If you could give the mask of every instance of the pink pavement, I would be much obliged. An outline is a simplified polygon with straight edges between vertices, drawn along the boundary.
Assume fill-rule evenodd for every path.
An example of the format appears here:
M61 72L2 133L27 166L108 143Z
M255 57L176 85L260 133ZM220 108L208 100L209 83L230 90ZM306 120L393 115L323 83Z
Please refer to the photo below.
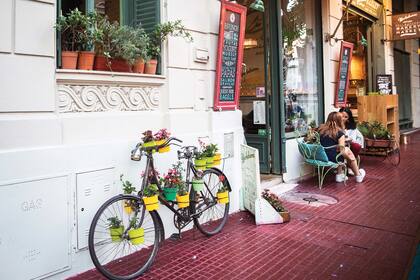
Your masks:
M396 168L382 158L362 157L362 166L368 172L364 182L357 184L352 176L346 186L342 183L334 183L334 176L329 176L322 190L317 189L317 180L313 178L300 183L297 189L306 192L318 193L335 197L339 202L333 206L315 207L286 203L286 207L291 211L292 221L286 224L256 226L252 214L241 212L231 215L222 233L210 238L204 237L196 229L183 233L183 239L179 241L166 240L160 249L154 264L140 279L242 279L382 279L403 279L409 269L410 263L420 232L420 135L415 135L410 145L401 147L401 164ZM77 280L104 279L98 272L92 270L68 279Z

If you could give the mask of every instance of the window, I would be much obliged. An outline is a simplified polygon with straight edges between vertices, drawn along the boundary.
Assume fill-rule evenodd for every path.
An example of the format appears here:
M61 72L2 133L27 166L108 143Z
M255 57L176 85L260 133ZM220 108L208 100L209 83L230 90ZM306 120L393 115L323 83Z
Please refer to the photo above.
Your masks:
M320 94L320 87L317 76L322 74L318 69L317 53L321 45L317 44L317 39L320 35L316 24L315 13L319 1L289 0L282 0L282 28L283 50L283 92L285 100L285 127L286 137L295 137L294 131L297 130L305 132L309 125L318 125Z

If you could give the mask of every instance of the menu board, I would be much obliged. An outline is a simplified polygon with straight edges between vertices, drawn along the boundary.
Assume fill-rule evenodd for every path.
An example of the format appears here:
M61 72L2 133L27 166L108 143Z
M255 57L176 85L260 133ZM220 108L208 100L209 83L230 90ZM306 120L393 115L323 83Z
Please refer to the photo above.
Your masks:
M214 110L235 110L238 106L241 71L243 55L243 45L246 19L246 7L234 3L222 2L221 7L221 11L219 33L219 39L217 59L215 95Z
M377 91L381 94L392 94L392 75L377 75L376 78L376 87Z
M334 106L337 107L345 106L347 101L347 95L349 83L349 72L352 56L353 44L348 42L342 41L341 44L341 48L339 60L338 76L337 81L337 86L335 95L335 99Z
M408 13L393 15L392 18L392 40L403 40L420 38L420 11Z

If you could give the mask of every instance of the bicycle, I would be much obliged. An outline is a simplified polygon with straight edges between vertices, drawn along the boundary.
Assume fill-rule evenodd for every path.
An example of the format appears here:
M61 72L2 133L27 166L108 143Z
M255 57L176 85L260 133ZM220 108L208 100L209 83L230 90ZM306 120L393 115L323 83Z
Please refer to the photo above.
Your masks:
M151 176L144 176L141 187L137 195L118 195L111 198L104 203L96 213L90 226L88 243L90 256L95 266L101 274L109 279L118 280L132 279L138 277L148 270L154 261L160 245L165 238L163 222L157 211L147 211L142 198L145 187L152 183L157 184L159 191L159 201L174 213L174 223L179 232L193 221L200 232L207 236L211 236L220 232L228 219L229 203L223 204L218 203L216 196L217 190L222 186L231 191L231 187L226 177L221 170L214 168L207 169L203 171L197 169L193 163L193 159L197 152L197 148L193 146L185 146L178 150L178 160L187 159L186 178L185 182L189 189L190 206L186 208L176 208L177 202L166 200L162 195L162 189L154 165L153 152L170 145L176 145L174 141L182 143L180 139L170 138L164 144L150 147L143 147L141 143L137 144L131 155L132 160L140 161L142 156L146 156L147 160L144 174L151 174ZM191 173L204 179L204 189L198 193L193 189L190 179ZM115 222L115 218L120 219L120 225L116 227L116 231L110 234L109 225L110 218ZM130 235L130 229L139 229L136 236Z

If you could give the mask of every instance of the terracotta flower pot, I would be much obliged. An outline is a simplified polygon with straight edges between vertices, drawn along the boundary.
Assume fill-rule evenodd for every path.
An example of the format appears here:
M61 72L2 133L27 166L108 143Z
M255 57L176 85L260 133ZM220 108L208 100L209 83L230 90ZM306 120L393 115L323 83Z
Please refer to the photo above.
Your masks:
M62 68L65 69L76 69L78 57L78 52L66 51L62 51L62 55L61 53L62 59Z
M145 66L145 74L156 74L157 67L157 63L158 63L156 59L152 59L148 61Z
M83 70L92 70L93 68L95 53L91 51L81 51L80 53L79 51L78 65L78 69Z
M145 61L142 59L138 59L140 60L137 60L135 64L133 66L133 72L136 73L144 73L145 65Z
M105 56L99 55L98 54L95 58L94 62L93 69L99 71L110 71L110 70L107 64L107 60Z
M111 62L111 71L118 72L131 72L131 67L128 63L128 62L122 59L111 59L110 64Z

